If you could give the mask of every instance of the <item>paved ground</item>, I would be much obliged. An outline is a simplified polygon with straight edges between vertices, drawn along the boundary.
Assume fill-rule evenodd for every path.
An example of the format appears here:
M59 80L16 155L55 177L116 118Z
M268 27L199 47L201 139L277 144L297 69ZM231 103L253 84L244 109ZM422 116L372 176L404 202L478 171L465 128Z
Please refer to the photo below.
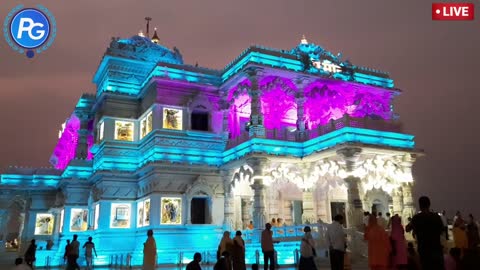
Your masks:
M163 266L156 268L159 270L185 270L186 265L182 266ZM134 267L130 268L126 267L95 267L94 269L110 270L131 269L142 269L139 267ZM358 264L354 264L351 269L354 270L367 270L368 268L364 262ZM329 270L330 268L327 262L323 262L318 265L318 270ZM294 270L297 268L293 266L286 266L278 268L281 270ZM4 265L0 264L0 270L6 270L10 269L13 265ZM202 265L202 270L213 270L213 265ZM61 270L66 268L52 267L50 268L35 268L38 269ZM262 265L260 265L260 269L264 269ZM251 267L247 265L247 269L251 269ZM86 269L85 267L81 270Z
M136 267L132 268L108 267L96 267L93 269L110 270L131 269L135 269L137 270L141 268L136 268ZM184 270L185 266L181 268L179 267L160 267L156 269L160 270ZM369 268L363 265L357 266L355 265L350 269L355 270L366 270ZM281 270L296 270L296 268L292 266L290 267L284 267L278 268ZM7 270L11 268L13 266L1 265L0 264L0 269L3 270ZM321 266L316 270L330 270L330 266ZM202 266L202 270L212 270L214 266ZM64 268L47 268L50 270L62 270L66 268ZM35 268L38 269L47 269L45 268ZM84 269L86 268L81 268ZM249 269L251 268L246 268Z

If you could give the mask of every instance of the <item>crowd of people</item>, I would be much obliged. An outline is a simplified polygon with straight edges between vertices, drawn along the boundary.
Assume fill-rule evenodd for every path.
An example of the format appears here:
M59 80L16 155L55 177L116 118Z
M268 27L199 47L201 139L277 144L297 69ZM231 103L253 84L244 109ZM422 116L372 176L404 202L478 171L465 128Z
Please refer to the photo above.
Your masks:
M368 244L368 262L370 269L375 270L399 269L418 270L469 270L480 269L480 257L479 249L480 239L478 227L472 215L470 215L467 223L462 218L459 211L454 219L452 232L454 240L452 248L448 249L449 229L445 211L438 213L430 210L430 198L424 196L419 199L420 212L410 218L404 230L400 215L384 219L381 215L365 213L365 230L364 237ZM412 233L412 241L407 241L405 233ZM418 248L415 250L415 243Z
M74 234L72 240L67 240L66 243L65 250L63 258L66 265L66 270L79 270L81 269L77 261L79 257L80 253L80 243L78 240L78 235ZM33 269L35 260L36 262L36 254L37 246L34 238L31 242L24 255L24 259L18 257L15 261L15 265L14 270L18 270ZM93 242L93 238L89 237L87 242L85 242L82 248L85 249L86 269L88 270L93 269L93 255L98 256Z
M381 213L364 213L364 239L368 244L368 265L371 270L469 270L480 269L480 254L479 250L480 238L478 227L473 215L469 214L467 222L458 211L452 221L453 246L449 250L447 245L449 238L449 223L445 213L436 213L430 209L430 199L424 196L419 199L420 212L409 219L404 229L400 215L391 215L387 212L385 219ZM213 270L246 270L245 255L245 242L242 237L242 231L237 231L234 238L230 238L230 231L225 231L218 246L217 261ZM328 245L331 270L343 270L345 266L345 256L347 249L346 233L343 224L345 218L341 215L335 215L332 223L328 225L326 239ZM316 245L309 226L305 226L300 246L300 254L298 266L299 270L315 270ZM273 240L272 223L266 223L260 239L264 262L264 270L275 270L275 253L274 244L279 242ZM156 268L157 248L152 229L147 231L147 240L144 244L143 270L152 270ZM77 262L80 252L80 244L77 240L78 236L74 235L72 241L67 240L64 257L68 270L76 270L80 268ZM17 257L15 269L20 270L33 269L36 247L35 240L32 240L24 256L25 266L22 259ZM91 236L84 245L87 269L91 269L93 264L93 254L97 255ZM186 270L201 270L202 255L195 252L193 260L187 265ZM411 233L413 241L408 241L406 233ZM282 224L280 219L274 221L275 225ZM258 270L258 265L254 264L251 270Z

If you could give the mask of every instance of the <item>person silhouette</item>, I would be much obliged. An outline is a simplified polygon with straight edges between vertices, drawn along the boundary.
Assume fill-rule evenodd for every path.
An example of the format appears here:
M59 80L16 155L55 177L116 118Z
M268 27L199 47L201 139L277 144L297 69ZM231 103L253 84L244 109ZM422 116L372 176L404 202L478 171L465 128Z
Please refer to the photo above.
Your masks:
M430 211L430 199L425 196L419 197L419 204L421 212L413 216L411 222L407 225L406 230L408 232L413 231L418 243L418 251L422 268L432 270L444 270L443 246L441 244L441 236L444 231L444 225L439 215Z
M156 265L156 259L157 251L155 238L153 236L153 229L152 231L151 229L147 231L147 240L144 244L144 249L143 266L143 270L151 270L155 269Z

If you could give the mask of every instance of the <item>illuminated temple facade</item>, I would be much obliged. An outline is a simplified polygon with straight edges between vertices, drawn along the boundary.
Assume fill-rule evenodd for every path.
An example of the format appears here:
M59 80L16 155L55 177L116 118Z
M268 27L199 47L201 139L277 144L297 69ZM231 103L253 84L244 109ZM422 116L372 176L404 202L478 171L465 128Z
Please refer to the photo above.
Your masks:
M140 264L147 229L153 229L156 238L160 264L190 260L194 251L215 253L222 230L243 230L247 243L247 263L254 261L258 232L268 220L282 218L281 226L275 228L275 237L285 240L278 247L279 263L292 263L292 250L299 247L288 240L298 236L302 224L329 223L335 214L346 214L348 228L360 228L363 211L391 212L408 218L415 212L412 197L412 166L421 152L415 148L414 135L404 134L394 107L394 99L401 93L387 73L356 65L304 39L292 50L279 50L256 46L249 47L221 71L185 64L178 49L169 49L159 44L157 38L135 36L128 39L113 38L93 78L96 88L95 94L83 94L60 131L58 143L50 159L53 168L34 169L10 167L1 176L1 222L3 242L18 238L24 250L26 241L34 238L43 250L37 252L37 265L58 264L62 259L66 239L77 233L82 243L92 235L99 254L97 264L111 264L113 255L126 254L133 264ZM44 242L53 240L52 250L45 250ZM256 230L245 230L251 220Z

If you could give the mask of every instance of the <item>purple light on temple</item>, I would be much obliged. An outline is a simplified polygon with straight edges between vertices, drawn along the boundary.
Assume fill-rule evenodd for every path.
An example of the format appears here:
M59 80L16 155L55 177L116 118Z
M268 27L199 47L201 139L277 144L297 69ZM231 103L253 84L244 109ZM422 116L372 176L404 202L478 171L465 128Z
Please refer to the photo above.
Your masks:
M80 120L74 115L72 115L67 122L64 130L55 148L52 159L52 162L56 169L62 170L66 168L71 160L75 157L76 149L78 144L78 140L80 125Z
M353 117L362 118L366 117L389 120L393 116L390 107L393 97L392 92L382 90L372 87L349 83L332 81L333 82L318 81L306 86L304 93L305 97L304 112L307 128L312 129L326 124L331 120L336 120L347 114ZM295 126L297 119L297 106L295 98L296 88L292 81L285 79L281 79L271 76L262 80L259 87L262 92L260 98L261 106L264 122L264 126L268 129L279 129L290 126ZM228 94L228 100L231 105L228 121L231 139L239 136L246 124L250 119L251 98L246 90L250 84L250 80L246 79L237 86L231 89Z
M281 82L275 81L276 77L266 77L262 82L260 87L263 91L261 97L261 106L264 119L264 126L268 129L280 129L286 126L295 126L297 118L297 106L295 100L294 84L289 80L281 79Z
M227 99L230 104L228 123L230 134L230 138L236 138L241 134L242 130L250 120L251 104L251 99L245 88L237 86L233 88L229 91ZM247 79L238 85L249 87L250 81Z
M354 85L343 83L334 83L314 82L305 89L305 113L307 126L310 130L320 125L325 125L331 120L335 120L341 118L345 114L355 117L361 118L366 117L386 119L391 119L390 105L392 97L391 92L382 91L371 88L370 89L364 88L354 87Z

